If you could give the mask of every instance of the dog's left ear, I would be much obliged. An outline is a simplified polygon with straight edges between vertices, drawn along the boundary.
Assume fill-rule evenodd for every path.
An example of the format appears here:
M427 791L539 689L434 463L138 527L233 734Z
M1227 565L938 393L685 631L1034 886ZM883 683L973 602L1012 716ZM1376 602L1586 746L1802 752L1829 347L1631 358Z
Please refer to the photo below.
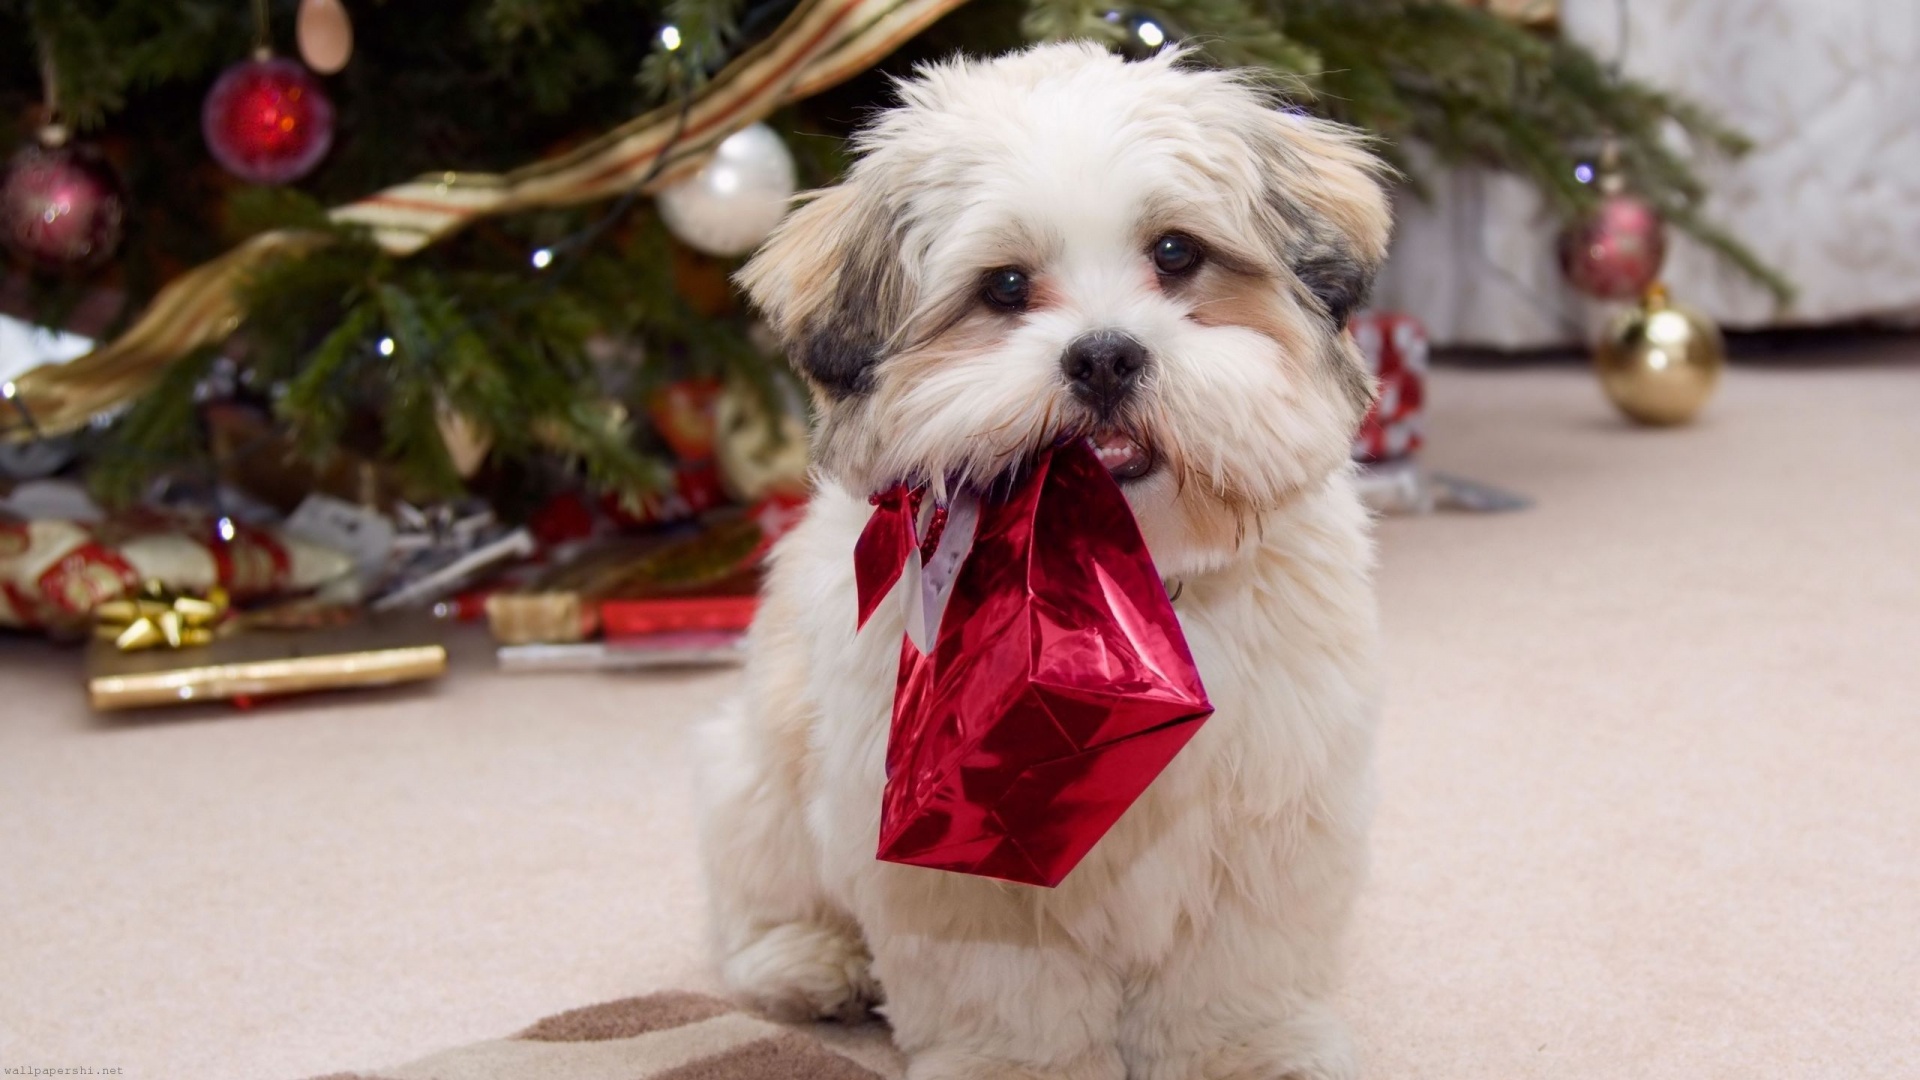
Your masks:
M1264 208L1274 217L1273 237L1277 256L1293 271L1339 329L1365 301L1375 273L1386 254L1391 227L1391 210L1381 179L1391 171L1368 147L1365 135L1346 127L1290 111L1267 109L1253 140L1267 179Z
M908 279L900 260L898 218L879 196L871 172L856 165L853 175L840 185L812 193L778 228L735 278L776 329L792 365L828 403L866 394L871 388L873 369L883 357L910 302Z

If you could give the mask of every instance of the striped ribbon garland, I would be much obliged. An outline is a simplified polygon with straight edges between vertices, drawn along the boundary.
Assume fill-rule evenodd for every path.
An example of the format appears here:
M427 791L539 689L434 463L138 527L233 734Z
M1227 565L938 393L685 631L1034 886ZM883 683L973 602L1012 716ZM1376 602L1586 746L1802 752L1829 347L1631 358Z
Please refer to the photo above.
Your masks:
M504 174L445 172L408 181L330 211L332 221L366 227L377 245L398 256L410 255L458 231L479 218L537 208L569 206L614 197L642 184L651 193L692 175L725 137L769 114L781 105L818 93L866 69L965 0L805 0L773 35L720 70L692 103L661 106L569 151ZM263 233L168 283L124 335L71 362L38 367L16 378L0 413L0 437L16 440L71 431L148 390L168 365L196 349L222 341L237 329L245 315L237 294L247 275L270 259L306 253L330 241L324 233L279 230ZM28 423L11 424L6 404Z

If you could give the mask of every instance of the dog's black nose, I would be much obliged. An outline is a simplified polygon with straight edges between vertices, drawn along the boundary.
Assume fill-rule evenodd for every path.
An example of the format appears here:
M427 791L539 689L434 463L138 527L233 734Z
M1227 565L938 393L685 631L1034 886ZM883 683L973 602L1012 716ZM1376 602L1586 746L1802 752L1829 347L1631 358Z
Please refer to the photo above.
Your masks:
M1147 350L1137 339L1117 331L1097 331L1082 335L1069 344L1061 358L1062 369L1076 397L1105 414L1113 412L1132 394L1142 378L1147 362Z

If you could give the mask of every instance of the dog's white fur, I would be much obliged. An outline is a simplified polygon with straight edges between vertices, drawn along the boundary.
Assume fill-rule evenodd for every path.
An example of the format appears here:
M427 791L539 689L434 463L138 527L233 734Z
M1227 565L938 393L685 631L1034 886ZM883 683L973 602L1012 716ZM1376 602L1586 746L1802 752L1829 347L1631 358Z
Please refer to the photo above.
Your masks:
M1173 55L1127 63L1090 46L1068 45L923 69L865 137L849 180L799 207L741 276L817 391L819 480L806 521L779 545L753 639L743 702L702 730L704 842L716 943L727 984L752 1003L787 1016L855 1016L880 1000L915 1080L1009 1077L1160 1080L1353 1076L1353 1050L1328 1001L1342 929L1364 870L1377 673L1369 523L1348 479L1347 446L1371 386L1339 325L1384 251L1389 218L1372 157L1344 130L1279 110L1244 78L1190 68ZM856 635L852 549L870 511L864 495L900 477L967 482L993 478L1057 436L1094 426L1063 381L1059 356L1070 339L1092 329L1124 329L1148 347L1151 372L1123 423L1155 446L1162 467L1125 488L1159 568L1181 586L1175 607L1217 713L1073 873L1052 891L876 860L885 750L902 624L897 595ZM1153 238L1171 230L1197 238L1208 260L1192 280L1163 284L1147 256ZM1033 309L1011 316L979 301L982 272L1024 266L1035 281Z

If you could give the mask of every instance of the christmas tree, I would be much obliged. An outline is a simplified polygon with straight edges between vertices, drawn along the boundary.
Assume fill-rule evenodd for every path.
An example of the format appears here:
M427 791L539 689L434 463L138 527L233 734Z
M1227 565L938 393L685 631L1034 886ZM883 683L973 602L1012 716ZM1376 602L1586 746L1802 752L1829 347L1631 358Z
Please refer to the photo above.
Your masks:
M1123 8L1082 0L770 0L444 0L0 0L0 146L17 147L0 204L18 289L32 318L57 327L87 298L112 297L95 354L9 383L0 439L36 440L87 427L95 479L124 495L154 471L196 465L219 451L202 414L209 398L248 403L314 462L350 451L394 471L409 492L456 493L473 471L463 441L502 470L540 461L615 488L658 484L664 450L634 432L649 395L674 380L712 377L771 403L792 376L757 337L726 276L776 216L791 188L830 184L844 164L844 140L861 117L889 100L888 79L926 58L1083 36L1135 53L1185 41L1207 62L1265 68L1301 107L1371 130L1417 192L1405 147L1424 142L1443 163L1482 163L1526 175L1570 218L1601 197L1575 166L1607 144L1630 188L1664 216L1784 295L1781 280L1699 215L1703 185L1662 135L1676 124L1699 146L1737 154L1742 139L1687 103L1617 76L1599 57L1545 29L1441 0L1166 0ZM50 183L81 199L60 222L43 213ZM723 143L724 180L697 171ZM725 139L760 119L775 133Z

